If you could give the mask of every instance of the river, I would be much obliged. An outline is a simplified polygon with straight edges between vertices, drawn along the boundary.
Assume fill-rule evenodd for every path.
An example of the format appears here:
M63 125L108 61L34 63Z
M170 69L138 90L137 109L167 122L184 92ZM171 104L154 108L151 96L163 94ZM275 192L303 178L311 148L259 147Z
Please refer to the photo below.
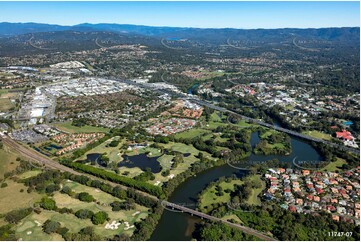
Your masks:
M215 167L188 179L177 188L170 197L168 201L175 203L180 203L184 206L194 209L196 208L197 198L198 194L211 182L214 181L223 176L228 177L234 174L241 178L247 172L233 168L227 164L219 167ZM157 226L150 239L156 241L174 241L191 240L195 223L201 220L186 213L165 210ZM252 154L248 159L251 161L264 161L276 158L281 161L288 162L292 162L293 158L297 157L303 160L321 161L323 159L319 154L311 145L291 136L292 153L288 156L276 155L271 155L267 156L261 155L256 155ZM253 132L251 139L251 145L253 146L259 142L258 134Z

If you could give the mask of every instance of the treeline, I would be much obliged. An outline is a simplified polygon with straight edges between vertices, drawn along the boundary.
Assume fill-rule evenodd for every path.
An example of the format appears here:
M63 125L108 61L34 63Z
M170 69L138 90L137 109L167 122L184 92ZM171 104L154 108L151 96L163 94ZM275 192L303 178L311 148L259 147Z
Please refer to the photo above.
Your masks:
M228 226L221 222L212 222L210 223L204 222L197 224L195 230L192 235L192 237L199 241L254 241L259 239L255 237L244 233L238 229Z
M100 168L98 168L91 166L75 162L63 162L63 164L67 166L76 170L90 174L101 178L107 180L120 184L135 188L161 198L164 198L164 194L161 188L142 181L138 181L131 178L126 177L118 175Z
M324 159L326 161L332 161L330 162L336 161L337 156L338 157L344 159L348 162L347 163L342 165L341 169L344 170L349 170L356 167L357 166L359 166L360 162L360 156L355 154L351 154L350 152L346 152L339 149L334 149L336 148L320 143L312 142L311 144L320 154Z
M246 212L231 210L225 205L215 208L210 214L217 217L222 217L230 213L230 212L238 217L243 223L243 225L260 231L272 233L275 238L284 241L299 241L303 240L314 241L323 241L334 240L335 238L329 236L328 232L333 231L343 231L352 232L352 236L348 237L344 236L339 237L340 240L354 240L359 241L360 237L360 226L342 221L338 222L331 219L331 214L322 211L319 215L310 214L294 213L280 207L278 203L263 201L261 206L244 206L243 211L249 210L253 212ZM237 221L231 219L233 223Z

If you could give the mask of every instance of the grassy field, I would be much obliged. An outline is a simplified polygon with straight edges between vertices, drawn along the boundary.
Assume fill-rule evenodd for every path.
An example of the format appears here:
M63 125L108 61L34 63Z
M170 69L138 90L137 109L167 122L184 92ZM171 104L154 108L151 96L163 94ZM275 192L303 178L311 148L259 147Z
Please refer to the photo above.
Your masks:
M33 203L40 199L40 195L34 192L27 193L27 187L21 183L15 182L12 179L8 178L4 181L8 186L0 189L0 214L8 212L16 209L29 207ZM11 151L8 147L4 145L3 149L0 149L0 180L4 179L4 174L8 172L13 171L20 163L15 159L19 156ZM26 172L18 176L20 178L25 175L25 176L30 174ZM24 192L20 192L21 189Z
M170 169L170 174L172 174L176 176L181 173L188 169L191 165L199 160L195 157L199 154L199 152L203 153L205 157L212 159L213 159L210 154L206 152L200 151L193 147L193 145L187 145L182 143L178 143L170 142L167 144L160 144L162 145L164 149L166 149L170 151L176 151L185 154L189 153L189 156L183 158L184 162L180 164L174 169ZM167 155L165 154L158 158L158 160L161 165L164 169L164 170L168 170L168 168L172 166L171 165L170 161L172 160L174 156L172 155ZM148 182L152 184L153 184L160 180L161 184L169 180L169 177L163 177L160 172L156 174L155 175L155 180L151 181Z
M330 140L332 140L332 136L316 130L311 130L313 131L304 131L301 133L308 135L312 137L321 139L329 141Z
M252 189L252 193L248 200L247 201L248 204L253 205L261 205L261 202L259 197L258 196L262 191L265 187L265 182L261 180L261 176L259 175L251 175L253 176L249 176L247 179L255 181L262 181L262 187L260 188Z
M10 151L5 145L3 149L0 149L0 180L3 179L5 173L14 170L19 164L19 162L15 160L18 156Z
M0 112L6 112L10 110L11 108L15 107L15 104L12 102L11 101L9 98L0 98Z
M223 196L217 196L216 193L216 186L214 186L207 188L206 194L205 192L200 199L200 205L201 209L206 209L207 206L218 203L226 203L230 201L231 199L230 194L225 192L226 189L230 189L230 190L234 191L234 185L240 185L244 183L243 181L239 180L232 180L229 184L225 181L220 183L219 185L223 188L223 192L224 192ZM265 183L262 181L262 186L261 188L253 189L251 194L246 203L252 205L259 205L262 203L261 202L258 196L262 191L265 187ZM260 176L261 175L251 175L253 176L248 176L246 179L257 181L261 181Z
M95 188L90 187L71 181L65 181L64 183L63 181L63 186L67 186L73 190L74 192L78 193L82 192L86 192L90 194L98 201L103 204L108 204L114 201L119 201L119 199L110 195L110 194L103 192Z
M95 232L103 238L110 238L117 234L125 233L131 236L135 229L133 228L125 230L125 221L132 225L136 222L148 217L148 208L136 204L135 208L131 210L112 211L110 203L121 200L97 189L91 188L72 181L64 181L61 186L69 186L74 192L87 192L93 196L97 201L88 203L58 192L54 194L53 198L59 208L70 208L76 211L80 209L88 209L94 212L105 211L109 216L109 222L116 221L123 221L121 225L115 230L109 230L105 229L105 223L101 225L93 225L90 219L80 219L72 214L63 214L53 211L42 210L40 214L33 213L24 219L15 227L16 231L16 235L24 240L63 240L60 236L56 234L48 235L42 231L42 224L48 219L59 222L63 227L67 227L71 233L77 233L81 229L88 226L93 227Z
M40 200L42 196L35 192L27 193L27 187L20 183L15 182L9 179L8 178L5 182L9 185L8 186L3 188L0 188L0 195L1 193L0 200L0 214L6 213L13 210L22 208L26 208L30 207L34 203ZM23 192L20 191L22 190Z
M24 219L15 227L16 231L15 233L18 238L22 240L26 240L41 241L56 241L60 240L61 241L63 240L61 236L57 234L55 234L49 235L42 231L42 227L41 225L47 220L47 216L52 217L50 216L54 216L55 212L41 212L43 213L39 214L34 213Z
M17 176L20 179L26 179L37 175L41 173L41 171L39 170L30 170L32 171L27 171Z
M22 91L24 90L22 89L12 89L12 92L9 92L9 89L0 89L0 112L6 112L10 110L11 108L15 107L15 103L11 101L17 99Z
M225 181L220 183L219 185L223 188L223 192L224 192L223 196L217 196L216 193L216 189L215 191L216 186L213 186L207 189L206 193L203 194L200 200L200 203L201 209L205 209L208 206L217 203L226 203L231 200L230 194L225 192L224 190L229 189L233 191L234 191L234 186L235 184L240 185L244 183L240 180L234 180L229 183L225 182Z
M202 135L208 134L211 132L201 128L194 128L180 133L178 133L174 136L177 138L190 138L188 139L194 138L200 136L204 136Z
M97 153L101 154L106 153L110 160L110 161L114 162L118 162L122 160L123 150L122 152L121 148L125 141L123 140L119 142L118 146L114 147L106 147L109 143L115 139L117 140L120 138L118 137L113 137L102 143L96 147L85 153L84 155L77 159L78 160L85 160L88 154Z
M68 122L58 123L54 124L55 127L66 132L73 133L87 133L98 132L102 132L106 133L109 132L109 129L107 128L91 126L87 125L80 127L73 126L69 120Z
M327 171L331 172L340 171L342 170L337 167L342 167L342 165L347 163L346 160L345 160L341 158L337 157L337 160L334 162L329 163L327 166L322 169L322 171Z
M261 133L260 134L260 139L261 139L260 143L258 143L253 151L256 154L262 154L267 155L278 154L283 153L281 154L286 154L290 152L289 148L287 148L287 141L282 141L282 143L270 143L269 138L273 135L278 135L279 133L278 131L270 129L263 129Z

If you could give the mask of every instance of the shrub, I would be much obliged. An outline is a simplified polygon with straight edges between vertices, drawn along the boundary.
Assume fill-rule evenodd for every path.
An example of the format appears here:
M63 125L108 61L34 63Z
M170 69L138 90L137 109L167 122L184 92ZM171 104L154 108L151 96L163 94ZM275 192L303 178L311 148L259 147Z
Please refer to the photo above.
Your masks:
M53 199L46 197L42 198L42 199L40 203L40 205L43 209L50 210L55 210L56 208L56 203Z
M24 218L29 215L32 211L32 209L31 208L27 208L25 209L21 209L15 210L8 212L5 216L5 221L9 223L13 223L13 224L17 223Z
M91 219L94 214L92 211L85 209L82 209L78 210L75 214L75 216L81 219Z
M96 213L92 216L92 220L91 218L93 224L96 225L103 224L108 218L108 214L106 212L102 211Z
M59 222L54 221L50 220L46 220L44 224L43 225L43 231L48 234L50 234L56 232L57 232L57 231L60 227L61 226Z
M95 200L93 197L93 196L86 192L82 192L78 194L78 199L81 201L87 202L91 202Z

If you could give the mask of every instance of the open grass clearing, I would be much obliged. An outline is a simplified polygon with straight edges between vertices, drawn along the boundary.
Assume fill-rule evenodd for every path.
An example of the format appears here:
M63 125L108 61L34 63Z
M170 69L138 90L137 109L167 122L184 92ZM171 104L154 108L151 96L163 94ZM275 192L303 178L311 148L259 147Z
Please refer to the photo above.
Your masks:
M63 181L63 186L67 186L77 193L86 192L90 194L98 201L102 204L109 204L114 201L119 200L118 198L114 197L113 196L98 189L91 187L86 186L72 181L65 181L64 183Z
M253 205L261 205L261 201L259 197L258 197L260 193L261 193L263 189L265 189L266 184L265 183L263 180L261 180L261 175L251 175L253 176L249 176L246 178L252 181L261 181L262 185L262 186L263 187L259 188L252 189L252 192L250 196L247 201L248 204Z
M16 154L12 153L8 147L4 145L3 149L0 149L0 179L2 179L4 178L4 174L13 170L19 165L19 162L17 161L16 160L18 156Z
M88 154L98 153L101 154L106 153L110 160L110 161L114 162L118 162L122 160L123 150L122 152L121 148L125 141L123 140L122 139L116 147L111 147L106 145L108 145L114 140L119 140L120 137L116 136L109 139L97 146L85 153L84 155L77 159L78 160L84 160L86 159Z
M342 165L347 164L346 160L341 158L337 157L337 160L335 162L331 162L326 166L321 170L323 171L325 171L332 172L340 171L343 170L337 167L342 167Z
M226 203L230 201L231 199L230 194L225 192L226 189L230 189L230 190L234 191L234 185L241 185L245 182L241 180L232 180L232 181L228 183L225 181L222 182L218 185L223 188L223 195L221 196L217 196L216 193L216 187L215 185L207 188L207 192L203 194L200 199L200 204L201 208L205 208L210 205L218 203ZM248 177L244 179L248 179L252 181L261 181L262 185L260 188L252 189L252 192L250 196L247 200L246 203L250 205L260 205L261 203L260 199L258 196L262 191L265 187L265 183L261 179L260 175L253 175Z
M329 141L332 140L332 136L328 134L324 133L320 131L314 130L310 131L304 131L301 133L308 135L312 137L321 139Z
M10 109L15 107L15 104L8 98L0 98L0 112L6 112L10 110Z
M87 209L95 213L100 211L104 211L108 214L111 221L116 220L122 220L126 221L130 223L134 223L139 218L138 214L133 216L133 214L137 212L143 213L143 217L148 214L148 208L137 204L136 205L135 209L130 210L112 211L110 204L98 204L94 202L87 203L71 197L66 194L63 194L57 191L53 198L56 202L58 207L63 208L64 207L74 209L74 213L80 209ZM123 201L114 197L113 201Z
M3 188L0 188L0 205L1 203L0 210L0 214L6 213L16 209L25 208L32 206L35 202L40 201L40 200L42 196L39 194L35 192L27 193L27 188L24 184L15 182L9 179L8 179L4 182L6 182L8 186ZM21 193L20 190L24 190Z
M232 180L232 181L228 183L225 181L220 183L219 186L223 188L223 195L221 196L217 196L216 193L216 186L212 186L208 188L207 189L206 193L204 193L201 197L200 202L201 208L205 208L213 204L220 203L226 203L231 200L230 194L225 192L226 189L230 189L230 190L234 191L234 186L235 184L239 185L243 184L243 181L239 180Z
M32 171L27 171L17 176L20 179L25 179L36 176L37 175L41 173L43 171L39 170L30 170Z
M181 138L190 139L197 137L200 137L206 134L208 134L211 132L201 128L192 128L194 129L189 129L189 130L178 133L174 136L177 138Z

